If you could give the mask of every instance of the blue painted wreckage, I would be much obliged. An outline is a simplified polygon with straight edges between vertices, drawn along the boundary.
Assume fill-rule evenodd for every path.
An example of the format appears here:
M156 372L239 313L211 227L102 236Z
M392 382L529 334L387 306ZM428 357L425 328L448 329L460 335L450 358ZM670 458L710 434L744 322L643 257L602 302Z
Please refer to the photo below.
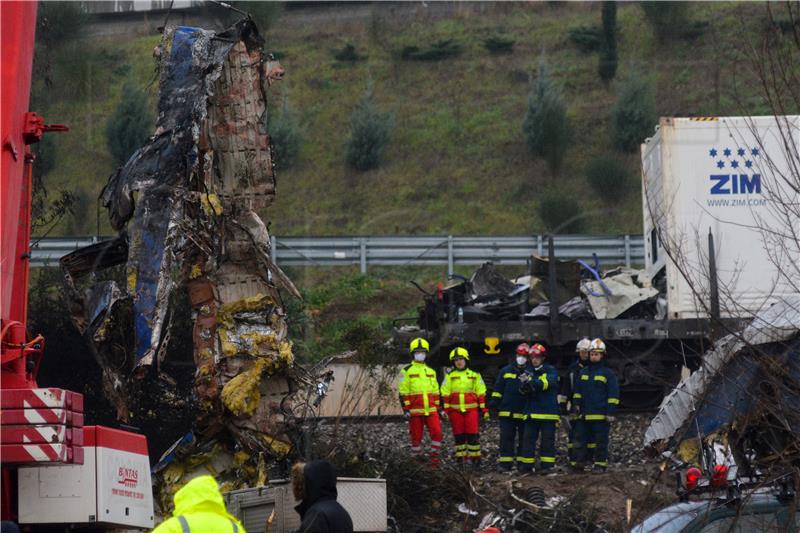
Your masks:
M103 371L103 390L115 406L119 420L135 424L136 391L148 380L170 383L163 366L171 351L170 328L180 311L176 303L178 293L188 297L192 326L193 384L191 398L193 436L176 443L185 453L171 451L161 479L168 488L194 468L213 462L218 472L230 471L231 488L265 477L265 459L287 457L294 447L291 399L298 389L291 343L288 339L282 292L299 298L298 290L271 259L269 231L258 213L267 210L275 198L276 180L268 128L267 88L283 76L283 67L263 51L264 42L251 18L245 18L221 33L185 26L167 27L154 53L160 74L155 133L109 179L100 197L118 237L77 251L61 259L73 321L87 339ZM166 490L162 501L171 501L171 491Z
M724 455L741 470L752 473L777 464L800 466L800 450L797 445L800 440L800 294L786 297L759 313L741 330L732 332L718 340L704 356L702 366L667 395L645 434L645 446L657 452L674 450L679 459L687 464L713 465L716 459L714 449L725 448Z

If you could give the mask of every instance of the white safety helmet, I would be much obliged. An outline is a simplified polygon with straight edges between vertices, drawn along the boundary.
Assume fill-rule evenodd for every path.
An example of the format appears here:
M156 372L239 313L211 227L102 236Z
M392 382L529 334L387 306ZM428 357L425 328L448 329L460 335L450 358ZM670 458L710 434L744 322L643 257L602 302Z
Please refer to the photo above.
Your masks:
M591 341L589 350L593 352L599 352L606 353L606 346L603 340L597 338Z
M591 347L592 342L587 338L584 338L579 341L578 342L576 346L576 352L589 351Z

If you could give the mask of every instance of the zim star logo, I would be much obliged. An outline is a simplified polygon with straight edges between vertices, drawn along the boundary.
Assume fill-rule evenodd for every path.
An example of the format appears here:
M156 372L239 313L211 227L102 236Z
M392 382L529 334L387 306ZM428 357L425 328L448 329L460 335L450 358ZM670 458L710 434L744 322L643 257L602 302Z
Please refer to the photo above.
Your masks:
M720 148L712 147L708 153L713 163L713 169L709 176L711 182L709 193L713 195L746 194L761 194L761 175L754 172L754 163L761 154L760 148L734 147L724 146Z

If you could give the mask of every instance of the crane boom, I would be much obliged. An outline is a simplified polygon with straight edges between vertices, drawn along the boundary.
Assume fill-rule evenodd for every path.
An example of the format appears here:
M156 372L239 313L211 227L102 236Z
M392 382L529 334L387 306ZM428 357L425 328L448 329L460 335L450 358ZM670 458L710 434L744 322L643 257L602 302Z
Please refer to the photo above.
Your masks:
M35 388L35 368L29 368L25 351L26 340L25 335L29 262L31 173L32 159L29 144L39 139L26 134L31 83L37 3L32 2L3 2L0 37L2 46L2 155L0 170L2 174L2 185L0 189L0 209L2 213L2 233L0 267L2 310L2 356L4 388Z

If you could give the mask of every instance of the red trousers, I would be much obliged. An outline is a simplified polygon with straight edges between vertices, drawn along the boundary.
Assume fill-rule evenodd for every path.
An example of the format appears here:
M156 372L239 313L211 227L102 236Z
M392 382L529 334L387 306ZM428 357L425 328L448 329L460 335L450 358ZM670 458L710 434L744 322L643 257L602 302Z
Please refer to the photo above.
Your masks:
M479 412L477 409L473 409L466 412L462 412L453 410L449 410L447 414L452 428L453 434L455 436L463 434L479 434Z
M443 436L439 417L438 413L435 412L426 416L412 416L409 420L409 430L411 441L411 449L413 454L418 455L422 454L422 449L421 444L425 427L427 427L431 442L430 457L431 463L436 464L439 460L439 453Z
M467 461L479 462L481 458L481 451L479 441L479 410L473 409L466 412L451 410L448 411L448 416L453 432L455 444L455 452L456 460L460 462Z

